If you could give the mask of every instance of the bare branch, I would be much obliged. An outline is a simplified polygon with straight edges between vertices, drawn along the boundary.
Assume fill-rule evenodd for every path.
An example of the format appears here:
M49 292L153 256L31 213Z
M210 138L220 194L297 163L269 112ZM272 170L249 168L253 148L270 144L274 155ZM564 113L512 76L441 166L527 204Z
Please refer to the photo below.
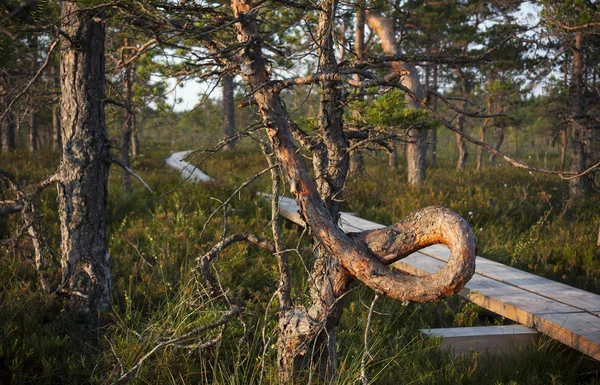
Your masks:
M150 193L154 193L154 192L150 187L141 177L128 167L119 159L115 157L111 157L110 160L111 162L116 164L119 166L138 180Z
M369 351L368 342L368 338L371 326L372 316L374 309L376 303L380 296L378 293L376 293L370 306L367 321L365 327L363 342L364 344L364 350L361 361L361 378L363 385L368 385L369 381L366 373L366 369L367 361L373 359Z
M218 256L223 249L235 243L243 241L249 242L265 249L271 252L276 252L275 244L268 240L249 233L243 233L230 236L222 240L212 247L211 250L202 256L196 259L197 263L197 267L196 268L210 287L211 291L210 295L215 296L220 290L219 286L212 274L210 269L212 263Z
M59 41L55 39L51 44L47 53L46 59L42 65L38 70L34 76L22 90L11 100L6 109L0 116L0 124L2 123L14 105L31 87L35 83L49 63L52 55L51 55L58 42Z
M113 385L118 384L132 377L136 371L140 369L144 362L154 355L159 350L166 347L178 345L182 342L198 335L225 325L235 316L241 312L243 308L237 307L233 307L230 311L218 320L208 325L196 328L189 332L180 336L172 338L168 340L160 342L147 353L138 360L136 364L129 369L126 373L122 374L120 378L113 382ZM200 343L193 345L194 350L214 346L220 339L216 340L211 340L205 343Z

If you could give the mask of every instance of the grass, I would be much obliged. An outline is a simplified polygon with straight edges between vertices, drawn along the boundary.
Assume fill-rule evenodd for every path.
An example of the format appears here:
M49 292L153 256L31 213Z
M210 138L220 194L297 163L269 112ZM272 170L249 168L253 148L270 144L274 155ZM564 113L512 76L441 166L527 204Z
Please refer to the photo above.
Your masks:
M22 239L15 250L0 250L0 384L111 384L165 337L179 335L218 319L227 309L221 302L210 300L192 271L197 257L207 251L223 234L223 211L218 209L216 217L203 231L205 220L244 180L267 166L259 153L248 146L239 153L219 153L203 164L203 170L218 181L200 186L180 182L179 176L163 164L169 152L154 144L133 166L158 193L151 195L138 185L130 195L121 192L118 169L111 170L108 224L113 280L113 310L101 315L97 324L89 327L63 310L59 298L40 292L31 263L33 251L27 239ZM593 258L600 203L598 195L577 204L566 202L566 183L558 178L527 174L504 166L479 173L470 170L456 174L448 161L430 169L427 183L417 189L406 188L402 168L392 174L375 160L367 160L367 174L347 183L346 209L379 223L391 223L417 208L440 203L463 215L476 230L479 254L595 292L600 292L600 264ZM374 384L600 384L597 372L582 372L566 359L559 344L546 339L517 354L503 356L476 354L454 359L449 352L436 349L437 342L419 337L418 328L497 324L503 322L463 299L453 297L435 304L403 304L383 298L378 301L370 330L371 360L366 371ZM276 260L255 246L237 245L222 253L216 265L221 279L232 295L246 301L243 322L236 318L224 331L221 345L203 350L168 347L159 350L142 366L131 384L254 384L275 383L276 310L267 306L276 286ZM353 291L341 322L338 343L340 354L339 384L360 384L360 361L364 353L363 339L366 320L373 293L363 287ZM264 176L236 196L227 210L227 233L247 231L269 235L269 205L256 198L256 192L269 190L268 176ZM24 185L38 181L51 173L57 163L56 154L41 152L35 162L26 152L0 156L1 166L15 173ZM301 231L287 222L283 231L285 244L299 249L291 258L296 283L305 285L301 258L310 255L311 244L300 241ZM50 188L39 200L49 246L58 251L56 192ZM0 223L0 237L7 238L18 224L17 215ZM52 257L48 274L57 283L59 279L56 257ZM198 342L216 337L219 330L198 336Z

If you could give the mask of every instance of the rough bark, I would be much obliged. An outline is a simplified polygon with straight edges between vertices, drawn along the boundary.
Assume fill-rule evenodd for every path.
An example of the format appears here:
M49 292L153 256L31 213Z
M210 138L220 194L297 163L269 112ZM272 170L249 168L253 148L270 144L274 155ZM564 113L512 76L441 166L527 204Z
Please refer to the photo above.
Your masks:
M571 83L570 88L570 106L572 117L572 136L571 171L576 172L582 172L586 169L587 161L587 154L591 136L590 130L586 127L583 121L584 109L584 101L583 97L584 87L584 68L583 33L578 31L575 35L575 43L573 49L573 66ZM582 196L590 191L590 183L587 175L569 180L569 186L570 198L576 198Z
M223 76L222 80L223 82L223 121L222 130L224 139L228 138L236 133L235 124L234 88L234 81L233 76L228 74ZM228 150L234 149L237 141L230 141L224 148Z
M409 141L406 152L407 162L407 171L409 184L415 186L420 184L426 179L426 147L427 131L423 130L411 130L408 134ZM395 27L392 19L384 17L380 12L370 10L366 13L367 22L379 37L385 54L388 55L394 55L398 54L395 37ZM391 62L394 71L406 71L407 73L402 79L402 84L414 92L417 97L423 99L423 90L414 64L398 61ZM418 108L417 102L407 97L407 108Z
M328 257L316 260L314 272L324 267L329 273L317 275L324 282L313 286L311 293L326 293L319 306L291 309L283 314L285 327L280 332L285 357L303 357L310 353L314 336L323 336L322 331L336 321L341 309L337 301L333 307L329 302L345 292L352 276L378 292L399 300L427 302L455 293L462 288L474 272L475 247L473 234L464 220L448 210L436 207L415 214L409 218L409 231L401 224L378 233L370 232L360 235L350 236L343 233L336 224L336 202L324 202L292 138L292 133L296 128L290 118L278 93L263 86L271 79L261 51L261 40L256 38L257 28L250 1L232 0L233 15L240 21L236 24L238 41L244 45L238 59L241 74L248 84L276 158L289 182L305 220ZM394 239L407 239L415 233L414 242L422 247L426 245L440 242L449 245L452 254L449 263L437 273L422 277L411 276L388 268L401 252L403 243ZM342 114L332 110L324 103L321 121L328 123L320 128L325 128L339 146L344 138L335 136L337 114ZM280 381L292 382L294 373L285 366L280 357ZM323 4L322 18L332 18L335 6L334 2ZM336 84L330 84L329 98L335 98ZM335 339L328 339L326 349L333 350ZM390 245L390 252L379 248L382 244ZM336 162L347 165L347 155ZM322 309L330 309L330 314L321 314ZM333 176L327 183L338 183ZM333 146L332 153L339 150L338 146Z
M106 214L109 161L109 146L104 109L104 49L105 27L98 12L83 11L76 2L66 1L62 3L61 68L61 80L62 98L61 121L63 144L63 153L58 173L59 179L58 185L61 231L61 261L64 293L68 295L70 308L90 317L99 309L108 309L111 298L111 281L108 246L106 234Z

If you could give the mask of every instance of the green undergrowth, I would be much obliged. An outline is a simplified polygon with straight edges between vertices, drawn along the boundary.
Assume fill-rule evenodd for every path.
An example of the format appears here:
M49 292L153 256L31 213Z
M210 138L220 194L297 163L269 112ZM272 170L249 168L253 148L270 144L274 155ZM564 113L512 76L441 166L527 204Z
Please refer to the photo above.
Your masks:
M100 315L95 325L87 325L64 310L59 296L41 292L31 262L33 251L27 238L20 239L15 250L0 248L0 384L113 384L149 353L156 349L123 383L142 384L267 384L276 382L277 301L270 302L277 285L277 260L257 247L239 243L222 252L215 264L219 279L230 297L240 299L246 307L241 318L234 317L227 327L196 334L184 343L160 347L163 342L219 320L230 310L222 300L210 298L194 271L197 260L225 235L248 231L267 237L270 233L270 208L256 193L271 191L268 172L238 193L236 188L268 166L258 151L249 146L240 151L215 154L200 167L216 181L198 185L182 181L177 173L163 165L170 152L148 147L145 155L134 160L134 168L156 192L151 194L134 181L134 191L125 195L120 186L120 169L111 168L108 224L113 280L113 309ZM594 230L600 221L597 198L565 206L566 183L556 178L529 175L504 167L479 173L468 171L457 175L448 164L430 170L427 184L417 189L406 188L402 169L393 172L368 160L366 175L348 182L345 209L377 222L390 224L413 210L432 204L446 205L465 217L477 232L479 254L591 290L598 291L598 264L591 256ZM599 383L595 372L584 372L571 362L558 344L545 338L517 354L499 356L477 353L455 358L446 350L435 348L440 342L423 338L417 330L423 328L488 325L507 322L455 296L435 304L404 304L384 298L377 301L368 333L367 375L373 384L554 384ZM357 284L348 301L338 334L339 368L338 384L360 384L366 322L374 293ZM35 161L26 153L0 156L2 167L14 173L24 185L37 182L52 173L58 162L56 154L40 153ZM57 256L59 238L55 190L51 187L39 199L47 243L50 248L47 276L56 287L60 281ZM299 227L286 222L283 227L283 240L290 253L295 285L307 287L304 266L310 261L311 245ZM0 236L6 240L20 223L17 214L0 222ZM220 342L209 348L197 349L195 345L220 338ZM298 383L308 383L310 373L304 373ZM302 301L302 292L294 292L295 300ZM319 384L319 378L311 378L313 384Z

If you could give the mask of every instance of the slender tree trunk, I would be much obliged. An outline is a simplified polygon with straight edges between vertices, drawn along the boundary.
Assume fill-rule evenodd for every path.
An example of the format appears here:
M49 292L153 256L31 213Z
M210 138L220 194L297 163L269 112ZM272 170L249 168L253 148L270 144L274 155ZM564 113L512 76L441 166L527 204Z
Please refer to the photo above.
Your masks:
M365 12L364 8L358 7L356 15L355 42L355 53L360 63L364 60L365 48L364 34L365 20ZM358 176L364 172L364 162L362 152L359 150L354 150L350 157L350 174ZM360 76L356 75L355 78L358 80ZM361 89L358 91L362 92L365 90Z
M437 164L437 127L433 127L429 132L428 144L429 154L429 158L430 166L433 167ZM438 68L437 64L433 64L433 78L432 89L437 92L438 84ZM432 107L433 111L437 111L437 99L435 96L433 99L433 105Z
M125 67L124 79L125 91L125 102L128 108L125 112L125 118L121 133L120 154L121 161L126 167L131 168L130 156L130 152L132 140L132 135L135 117L135 109L133 101L133 85L135 81L135 68L133 63ZM123 190L126 193L132 190L130 173L124 169L121 170L121 175ZM131 43L129 38L124 38L123 47L123 60L127 61L131 55Z
M464 170L466 162L468 155L468 149L465 142L464 138L461 134L457 133L456 136L456 143L458 151L458 157L456 169L460 171ZM456 119L455 127L459 132L464 133L464 123L465 119L464 115L460 114ZM465 105L464 103L460 103L460 108L464 109Z
M584 68L583 33L579 30L575 35L575 44L573 50L573 64L572 77L570 89L570 94L572 118L572 142L571 171L576 172L581 172L586 169L587 161L587 147L591 138L589 131L582 119L584 112L584 104L583 95L584 87L583 76ZM587 175L569 180L570 198L577 198L590 191L590 186L589 181Z
M497 68L493 68L490 73L488 81L487 100L487 113L492 114L494 108L492 94L493 87L491 86L494 84L498 70ZM478 146L476 168L477 171L481 171L483 168L483 152L484 150L482 146ZM480 127L480 134L479 139L481 142L485 142L485 133L491 118L486 118L483 123Z
M410 185L415 186L421 184L426 179L426 149L427 131L423 130L411 130L408 134L409 141L406 152L408 181ZM368 24L378 35L382 45L385 55L396 55L398 51L396 44L394 23L392 19L385 17L380 13L376 11L368 11L366 16ZM391 63L394 71L407 71L407 75L402 77L402 83L420 98L423 98L423 90L414 64L404 62L396 61ZM408 98L407 108L418 108L418 104L413 100Z
M496 130L497 136L498 136L497 141L493 148L498 151L502 144L504 140L504 127L502 126L496 126ZM495 159L496 155L493 153L491 153L489 159L490 163L495 166L496 166Z
M478 148L476 162L476 171L482 171L483 169L483 147L479 146ZM479 135L479 139L481 142L485 142L485 134L486 126L488 122L487 118L482 125L480 127Z
M458 151L457 170L462 171L465 167L468 155L468 148L464 139L463 135L460 134L464 132L465 115L460 113L456 120L455 127L460 133L456 133L456 142ZM461 68L457 68L456 71L457 75L461 82L461 96L464 100L458 105L463 111L466 107L466 99L468 96L470 88L468 80L465 75Z
M36 153L39 147L39 143L38 126L37 112L33 111L28 117L29 128L28 135L28 150L32 153Z
M140 136L141 134L140 129L140 125L138 125L137 121L134 116L132 131L132 137L131 156L134 158L140 155L141 153ZM143 114L141 117L142 121L141 126L143 123Z
M0 128L1 134L2 152L13 152L15 149L15 134L14 115L10 112L2 122L2 126ZM2 106L5 109L8 103L3 103Z
M59 168L59 181L58 185L61 231L61 262L64 292L68 295L70 308L93 319L97 310L107 310L111 299L111 281L108 246L106 234L106 212L109 163L109 144L104 109L104 49L105 27L103 22L97 20L103 16L96 11L83 11L75 1L64 1L62 5L61 66L61 79L62 99L61 122L63 142L63 154Z
M567 153L568 143L568 138L567 127L565 126L561 128L561 159L560 157L561 165L561 169L564 169L566 164Z
M60 121L61 117L60 106L60 97L59 100L53 107L52 110L52 126L53 130L52 141L52 149L56 151L62 148L62 141ZM58 63L52 66L52 77L55 91L60 93L60 67Z
M223 75L223 125L222 127L224 139L228 138L236 133L235 124L234 88L234 80L232 75ZM224 148L230 150L235 148L237 140L232 140Z

